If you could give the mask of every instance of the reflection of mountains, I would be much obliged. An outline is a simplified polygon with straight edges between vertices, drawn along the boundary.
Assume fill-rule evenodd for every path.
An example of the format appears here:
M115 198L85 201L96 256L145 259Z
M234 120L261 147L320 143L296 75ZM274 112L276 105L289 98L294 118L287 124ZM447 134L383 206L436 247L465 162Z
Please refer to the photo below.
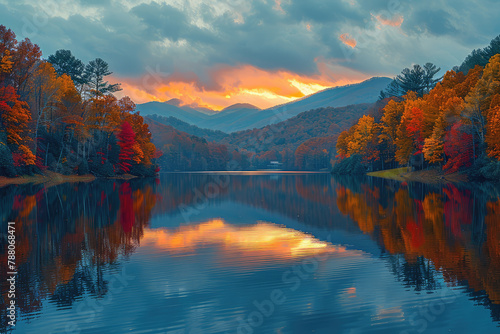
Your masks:
M351 187L339 184L336 189L338 206L341 212L354 220L362 231L372 236L389 255L389 260L396 275L407 284L418 290L436 288L435 268L442 272L446 283L452 285L467 285L470 289L471 298L491 309L492 316L495 321L500 321L500 199L496 197L490 198L483 193L475 192L468 189L460 189L452 185L432 189L420 184L389 187L387 183L383 183L379 186L361 184Z
M174 174L168 174L163 176L158 189L161 198L154 210L155 214L179 214L179 206L194 209L204 207L208 203L215 204L230 200L242 203L253 207L280 214L309 225L321 227L334 227L355 232L359 230L350 224L346 224L345 220L339 220L340 214L335 204L336 199L334 179L328 174L276 175L272 176L266 175L241 176L235 175L227 176L223 175L185 174L179 177Z
M16 304L20 312L26 314L41 310L43 301L48 298L58 306L70 306L77 297L89 293L95 296L101 296L106 293L108 283L103 278L103 268L110 266L117 266L119 255L129 255L137 245L150 218L151 210L155 203L154 188L150 185L134 180L134 182L121 183L109 181L103 181L87 184L66 184L49 188L38 186L18 187L14 186L0 189L0 199L2 222L16 221L16 263L18 270L16 289ZM0 274L2 305L6 305L7 299L6 271L2 270ZM7 268L6 240L1 239L0 267ZM0 331L5 331L7 326L5 308L1 309Z

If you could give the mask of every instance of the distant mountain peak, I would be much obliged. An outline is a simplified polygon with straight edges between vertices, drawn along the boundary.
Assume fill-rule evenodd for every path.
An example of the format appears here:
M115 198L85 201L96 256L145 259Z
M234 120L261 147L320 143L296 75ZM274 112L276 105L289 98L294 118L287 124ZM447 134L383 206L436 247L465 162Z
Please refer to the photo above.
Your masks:
M169 100L164 102L164 103L178 107L182 106L183 105L185 104L180 99L176 98L173 98Z
M256 128L260 128L284 120L291 118L305 111L328 107L335 108L368 103L373 103L377 101L381 90L385 89L392 79L383 77L375 77L359 83L329 88L324 90L287 103L262 110L248 103L239 103L228 107L219 112L212 113L208 110L193 109L192 104L188 105L183 104L179 107L175 106L180 99L172 99L166 103L152 102L137 106L143 116L155 114L167 117L171 116L188 123L203 128L222 131L227 133Z
M249 109L260 110L260 108L248 103L237 103L223 109L222 111L225 111L239 109Z

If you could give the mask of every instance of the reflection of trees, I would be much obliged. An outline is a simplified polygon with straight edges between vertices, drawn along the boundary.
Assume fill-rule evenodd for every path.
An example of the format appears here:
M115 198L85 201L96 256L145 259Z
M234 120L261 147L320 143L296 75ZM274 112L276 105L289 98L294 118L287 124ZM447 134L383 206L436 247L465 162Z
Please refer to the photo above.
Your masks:
M434 276L435 268L430 262L430 261L421 256L417 257L414 261L408 261L402 256L397 254L387 258L392 270L395 274L398 280L403 282L407 286L414 287L415 291L430 290L434 290L439 286Z
M149 180L115 181L102 181L86 184L68 184L47 188L40 186L14 186L0 189L0 214L3 222L16 221L18 279L17 303L22 313L27 314L41 309L43 301L48 300L60 307L68 307L81 295L104 296L109 288L103 274L119 265L119 257L131 254L138 245L152 214L179 214L179 206L204 207L229 200L283 215L312 226L342 229L357 233L366 233L378 242L398 280L417 290L433 290L439 287L436 270L441 271L448 284L468 284L472 298L489 308L495 320L500 320L500 208L500 200L494 188L483 187L483 192L454 186L435 187L413 184L403 185L378 179L348 177L333 179L330 175L318 174L277 176L259 175L250 177L232 175L229 180L211 174L165 175L157 185ZM7 300L4 270L0 275L3 303ZM4 309L0 313L1 331L6 328L7 320ZM0 256L0 265L6 267L7 255L4 251ZM351 218L355 224L338 219L342 214ZM7 248L2 239L2 252Z
M201 174L185 174L180 177L177 175L167 174L162 177L158 190L160 199L154 210L154 214L179 214L179 206L186 206L196 208L205 208L207 203L214 204L228 200L239 202L249 206L280 214L309 225L324 227L336 227L342 229L347 229L357 233L357 228L349 224L345 224L345 220L339 221L339 211L335 204L336 200L334 179L328 174L278 175L273 176L265 175L244 176L238 175L231 175L228 183L224 181L227 176L221 176ZM223 184L217 188L216 195L212 196L212 188L209 184Z
M483 191L474 191L450 185L443 187L418 184L403 185L399 183L380 179L343 177L334 179L327 175L293 175L271 177L267 175L245 176L230 175L230 182L221 182L221 176L193 174L186 174L181 177L166 175L158 187L161 197L154 213L177 214L179 205L205 207L207 203L213 204L226 200L232 200L261 209L278 213L312 226L332 227L354 231L353 226L338 219L340 213L349 216L362 232L372 235L389 258L401 253L402 258L392 264L395 273L402 281L418 290L436 289L435 268L439 269L450 284L466 280L471 288L476 291L486 290L492 300L498 304L500 284L496 278L500 269L498 219L494 212L499 212L498 203L491 200L490 194L498 194L495 189L485 185ZM221 184L214 196L207 196L207 184Z
M21 313L31 313L41 309L43 300L47 298L59 306L70 306L77 297L87 293L99 296L106 293L108 283L103 279L104 269L110 266L116 266L119 256L130 254L138 244L144 228L149 222L156 197L151 182L139 180L128 182L101 181L92 183L67 184L46 188L42 186L10 187L1 189L0 193L3 221L16 221L16 264L18 268L16 302ZM0 278L3 303L8 302L5 271L1 271ZM5 240L1 240L0 266L6 268L7 258ZM7 321L4 308L2 312L0 329L6 330Z
M410 184L396 187L380 186L356 186L354 190L340 184L336 188L338 206L342 213L349 216L363 232L371 235L383 248L388 254L388 260L398 279L418 290L432 290L436 288L435 268L442 272L446 281L452 285L464 282L471 288L471 296L491 309L493 318L497 320L500 314L500 224L500 201L497 197L492 200L487 194L457 187L453 185L448 185L441 188ZM389 200L383 201L379 199L381 193Z

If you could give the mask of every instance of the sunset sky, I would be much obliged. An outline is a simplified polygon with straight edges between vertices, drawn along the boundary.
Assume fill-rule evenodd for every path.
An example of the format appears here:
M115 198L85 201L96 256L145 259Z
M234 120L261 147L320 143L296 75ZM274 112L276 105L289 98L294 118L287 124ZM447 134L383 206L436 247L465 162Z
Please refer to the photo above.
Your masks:
M500 33L498 17L500 2L492 0L479 1L449 0L432 1L388 0L312 0L308 1L288 0L217 0L211 1L189 0L154 1L140 0L88 0L72 1L0 0L0 22L15 31L19 39L27 37L41 46L45 58L59 49L68 49L85 63L99 56L108 62L114 74L110 82L121 82L123 90L119 95L128 95L138 103L179 98L185 103L219 109L235 103L247 102L263 108L289 101L328 87L361 81L373 76L393 76L414 63L432 62L445 70L460 64L472 49L486 46L490 40Z

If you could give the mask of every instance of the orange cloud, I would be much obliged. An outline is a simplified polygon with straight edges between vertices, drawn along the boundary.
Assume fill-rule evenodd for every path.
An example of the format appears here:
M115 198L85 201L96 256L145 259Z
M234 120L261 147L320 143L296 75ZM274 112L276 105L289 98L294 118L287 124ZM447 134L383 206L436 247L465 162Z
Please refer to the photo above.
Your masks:
M285 14L285 12L281 6L281 0L275 0L275 4L273 8L274 9L284 14Z
M351 48L355 48L357 44L356 40L349 35L348 33L343 33L345 34L340 35L339 38L344 44L351 47Z
M394 16L390 19L385 18L380 15L376 15L378 16L374 16L377 20L377 21L383 25L391 26L396 27L401 27L401 26L404 21L404 20L403 16L399 15L396 15Z
M317 63L319 74L311 76L300 75L286 70L268 71L260 69L250 65L242 65L237 67L221 66L211 69L208 73L209 80L205 83L201 83L196 75L187 73L177 73L163 77L148 75L138 78L123 78L115 77L110 81L121 82L123 90L118 96L128 95L137 103L142 103L150 101L164 101L174 98L180 99L186 105L197 105L219 110L236 103L251 103L263 109L294 100L330 87L358 82L366 79L366 75L343 68L335 68L318 59Z

